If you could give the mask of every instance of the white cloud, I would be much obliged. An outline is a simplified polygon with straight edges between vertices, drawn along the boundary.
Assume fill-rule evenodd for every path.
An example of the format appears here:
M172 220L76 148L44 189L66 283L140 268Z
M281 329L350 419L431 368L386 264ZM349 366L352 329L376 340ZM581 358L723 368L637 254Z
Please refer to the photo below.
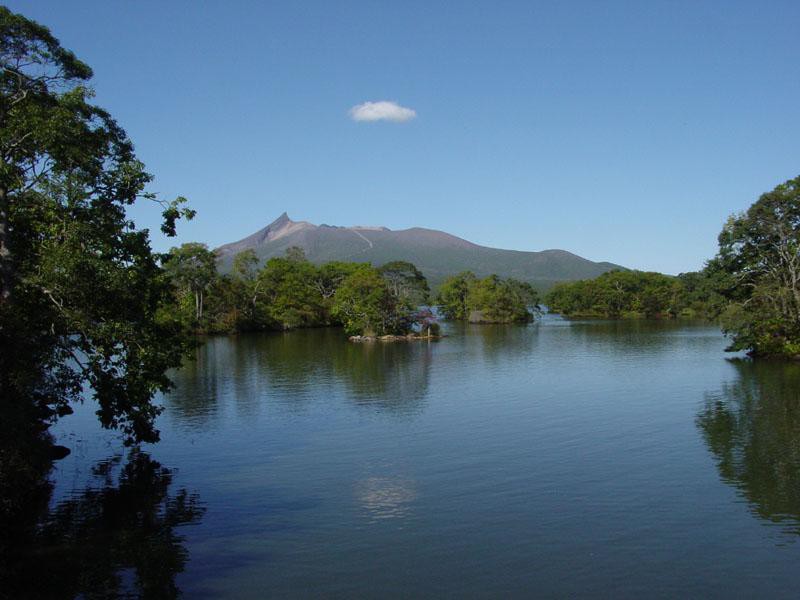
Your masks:
M412 109L401 106L395 102L391 101L378 101L376 102L366 102L352 107L349 112L351 118L355 121L366 121L368 122L386 120L396 122L406 122L416 117L416 112Z

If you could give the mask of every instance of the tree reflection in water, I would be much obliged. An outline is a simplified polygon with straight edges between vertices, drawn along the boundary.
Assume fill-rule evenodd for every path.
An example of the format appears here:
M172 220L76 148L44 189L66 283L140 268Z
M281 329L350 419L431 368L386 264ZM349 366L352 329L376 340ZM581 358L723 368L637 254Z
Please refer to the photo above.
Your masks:
M355 406L374 409L382 413L398 415L417 415L423 408L428 391L431 365L433 358L433 344L438 342L418 341L380 342L344 343L340 351L332 355L333 372L346 387L348 396Z
M171 495L172 473L144 452L133 451L125 462L120 456L98 463L93 470L95 484L59 502L49 510L33 510L33 514L20 515L0 546L0 594L12 598L134 597L155 598L173 598L179 596L174 577L183 570L188 556L183 537L177 530L178 526L198 522L204 511L197 496L182 489Z
M697 423L710 450L715 457L720 474L724 481L736 487L760 517L780 525L787 533L800 534L800 365L792 363L758 362L736 359L731 361L737 368L738 380L724 386L719 392L707 395L705 404L697 418Z

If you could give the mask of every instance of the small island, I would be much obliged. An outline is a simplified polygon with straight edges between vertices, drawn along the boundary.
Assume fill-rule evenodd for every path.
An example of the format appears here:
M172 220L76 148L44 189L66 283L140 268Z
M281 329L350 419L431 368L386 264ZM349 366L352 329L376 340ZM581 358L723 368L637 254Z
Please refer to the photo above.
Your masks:
M389 342L412 341L427 341L440 339L447 336L443 335L439 335L423 333L422 332L418 333L413 332L405 335L394 335L390 334L381 336L359 335L350 336L348 340L352 342Z
M511 278L503 279L496 275L491 275L482 279L477 278L473 272L466 271L444 280L437 297L437 306L446 319L474 323L494 324L509 323L523 323L532 321L540 311L538 292L528 283Z

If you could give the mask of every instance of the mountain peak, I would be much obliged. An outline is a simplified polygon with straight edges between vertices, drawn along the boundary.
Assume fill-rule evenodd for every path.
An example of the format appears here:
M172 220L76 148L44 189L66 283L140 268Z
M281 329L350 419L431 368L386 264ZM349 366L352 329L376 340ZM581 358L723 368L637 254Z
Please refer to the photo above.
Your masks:
M303 221L297 222L290 219L287 212L283 212L280 216L267 226L239 241L222 246L216 250L217 254L221 256L226 255L232 255L247 249L255 249L268 243L285 237L302 230L315 229L316 226Z
M445 232L417 227L394 231L384 227L315 225L305 221L293 222L285 211L275 221L244 239L218 248L217 253L224 264L229 264L232 256L243 250L253 249L261 260L283 255L290 246L302 247L310 261L320 263L336 260L372 263L378 265L395 260L404 260L414 263L430 280L434 286L447 276L466 270L471 270L480 277L495 273L504 277L514 277L545 287L557 281L593 278L604 272L618 267L609 263L597 263L562 250L551 250L536 252L513 251L484 247Z
M293 222L288 215L288 214L285 210L281 215L266 227L266 229L280 228L282 226Z

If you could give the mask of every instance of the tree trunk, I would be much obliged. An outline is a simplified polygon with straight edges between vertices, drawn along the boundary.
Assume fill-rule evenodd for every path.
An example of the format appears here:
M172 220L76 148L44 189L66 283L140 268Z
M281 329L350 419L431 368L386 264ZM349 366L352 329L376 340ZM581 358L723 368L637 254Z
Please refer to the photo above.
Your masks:
M9 203L7 189L0 186L0 303L4 303L10 300L12 293L13 281L14 277L12 259L9 238Z
M14 265L11 254L11 250L9 242L9 230L8 217L9 209L8 190L4 187L0 187L0 304L4 304L10 300L14 285Z

